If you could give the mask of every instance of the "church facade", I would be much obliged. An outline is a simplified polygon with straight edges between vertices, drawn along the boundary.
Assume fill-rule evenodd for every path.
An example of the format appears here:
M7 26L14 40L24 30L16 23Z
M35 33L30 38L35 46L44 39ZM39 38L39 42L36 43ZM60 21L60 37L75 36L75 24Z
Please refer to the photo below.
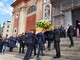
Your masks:
M13 7L13 19L12 19L12 34L16 34L18 35L24 32L27 32L30 31L35 25L37 21L41 20L46 18L47 21L48 19L51 20L51 15L50 14L51 14L51 11L50 8L51 8L51 5L50 5L50 0L17 0L11 5ZM50 6L47 6L47 8L45 9L45 7L44 7L46 5L47 2ZM46 11L46 13L44 13L44 10L49 9L48 11ZM50 16L47 19L46 16ZM48 15L45 14L48 13ZM44 15L45 15L45 16ZM45 17L45 18L44 18Z

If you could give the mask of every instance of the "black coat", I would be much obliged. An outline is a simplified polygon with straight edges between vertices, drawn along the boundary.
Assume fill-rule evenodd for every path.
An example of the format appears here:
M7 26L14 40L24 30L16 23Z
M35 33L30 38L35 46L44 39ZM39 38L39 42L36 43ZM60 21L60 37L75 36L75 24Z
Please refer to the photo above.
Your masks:
M34 34L30 32L31 33L27 33L26 36L26 38L25 43L28 44L34 44Z
M54 38L53 34L54 36L53 31L53 30L49 30L51 31L48 31L48 40L53 40L53 36Z
M37 34L37 43L40 44L45 44L45 42L46 42L44 37L44 33L41 32Z
M54 41L56 42L60 42L60 30L58 29L54 29Z
M74 34L74 28L71 26L70 26L67 31L68 36L73 36Z
M44 31L44 36L45 40L48 40L48 31L46 31L45 33Z
M18 37L18 42L22 45L26 44L25 43L25 39L26 39L25 35L22 35Z

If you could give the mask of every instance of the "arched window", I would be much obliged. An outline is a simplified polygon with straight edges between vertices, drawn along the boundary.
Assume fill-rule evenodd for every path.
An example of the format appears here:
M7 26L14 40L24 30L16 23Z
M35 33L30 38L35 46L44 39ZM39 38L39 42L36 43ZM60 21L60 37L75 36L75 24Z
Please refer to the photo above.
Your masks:
M29 14L37 10L36 7L37 6L31 6L28 11L28 15Z

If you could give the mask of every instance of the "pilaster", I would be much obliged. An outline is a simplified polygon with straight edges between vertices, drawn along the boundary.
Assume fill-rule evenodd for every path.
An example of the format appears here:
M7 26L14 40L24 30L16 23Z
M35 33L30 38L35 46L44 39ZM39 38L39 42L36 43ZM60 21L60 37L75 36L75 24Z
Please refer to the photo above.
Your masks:
M26 18L26 6L25 8L24 6L20 8L20 12L19 23L18 34L21 34L26 31L25 30Z

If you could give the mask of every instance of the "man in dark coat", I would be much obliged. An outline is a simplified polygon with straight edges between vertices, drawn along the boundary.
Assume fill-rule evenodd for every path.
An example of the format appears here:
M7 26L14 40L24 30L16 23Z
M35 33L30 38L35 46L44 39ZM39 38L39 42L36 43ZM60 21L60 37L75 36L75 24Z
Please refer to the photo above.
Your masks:
M56 51L56 56L52 58L60 58L61 57L60 48L60 33L59 26L55 26L54 31L54 47Z
M74 32L74 28L71 26L70 25L67 31L69 38L71 43L69 47L73 47L74 45L73 38Z
M51 42L53 42L53 32L52 28L49 32L48 30L48 47L47 45L48 51L50 51L51 46Z
M34 30L34 32L33 35L34 33L33 40L34 46L33 44L34 48L33 46L34 56L38 54L36 52L37 42L37 38L35 32Z
M44 35L44 31L42 31L38 33L37 36L37 41L38 47L39 45L37 57L39 57L39 56L41 52L42 57L44 55L43 52L45 41Z
M61 24L60 31L60 36L61 38L65 37L65 30L63 26Z
M20 45L19 49L19 53L24 53L25 41L25 37L26 39L25 34L26 33L21 33L23 34L18 37L18 41Z
M34 44L34 35L32 29L30 32L26 33L26 41L25 42L27 47L27 51L24 57L24 60L27 60L31 58L33 50Z
M9 47L10 47L9 51L12 52L14 47L16 46L16 37L15 36L11 36L9 39Z

